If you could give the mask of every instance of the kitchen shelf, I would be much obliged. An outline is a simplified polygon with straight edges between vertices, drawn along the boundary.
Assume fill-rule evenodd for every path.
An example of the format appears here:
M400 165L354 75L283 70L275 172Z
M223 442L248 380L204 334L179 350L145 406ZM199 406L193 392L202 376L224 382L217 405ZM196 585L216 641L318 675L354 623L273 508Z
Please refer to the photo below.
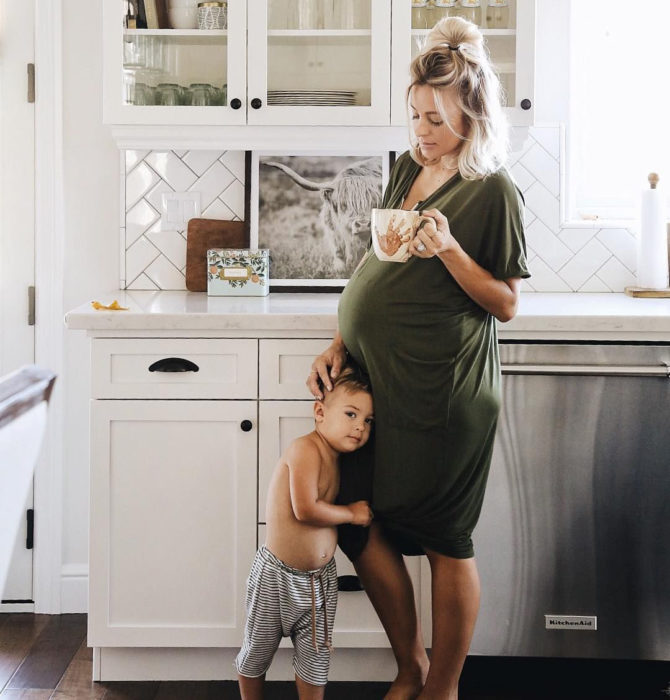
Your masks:
M173 38L182 37L198 37L207 38L223 36L228 36L228 30L207 30L191 29L187 30L177 29L124 29L124 36L160 36Z
M517 33L516 29L491 29L479 27L480 30L483 36L509 36L514 37ZM431 29L412 29L412 37L426 37L430 33Z
M356 30L322 29L310 29L306 30L296 29L292 30L270 30L266 33L268 37L296 37L300 38L311 37L368 37L372 35L372 31L369 29Z

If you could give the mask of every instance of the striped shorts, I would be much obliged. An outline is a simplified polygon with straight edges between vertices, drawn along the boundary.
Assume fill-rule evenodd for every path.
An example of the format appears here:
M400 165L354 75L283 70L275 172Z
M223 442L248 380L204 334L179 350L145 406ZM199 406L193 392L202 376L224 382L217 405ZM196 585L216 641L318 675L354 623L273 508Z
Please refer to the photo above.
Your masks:
M288 567L263 545L257 552L247 582L246 607L247 615L243 645L234 663L239 674L248 677L258 677L265 674L283 637L290 637L294 647L293 665L296 675L304 681L313 685L326 685L328 676L331 647L331 638L337 603L337 576L334 558L320 569L304 571Z

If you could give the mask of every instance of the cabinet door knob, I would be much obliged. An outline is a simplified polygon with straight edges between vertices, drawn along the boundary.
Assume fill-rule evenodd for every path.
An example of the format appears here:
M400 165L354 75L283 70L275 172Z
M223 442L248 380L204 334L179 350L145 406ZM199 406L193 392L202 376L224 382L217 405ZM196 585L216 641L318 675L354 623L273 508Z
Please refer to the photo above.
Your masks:
M532 105L531 100L530 100L526 98L521 101L520 105L523 110L528 110L530 109Z
M189 371L196 372L200 371L198 365L189 360L182 358L170 357L172 358L164 358L157 361L150 365L148 369L151 372L187 372Z
M247 432L251 431L253 426L253 425L252 421L246 419L241 422L240 426L242 431Z
M363 591L364 589L358 577L354 575L343 575L338 577L338 591Z
M252 108L257 109L261 108L262 104L262 100L258 98L253 98L250 103Z
M235 110L240 109L240 108L242 104L241 100L238 98L233 98L230 102L230 107Z

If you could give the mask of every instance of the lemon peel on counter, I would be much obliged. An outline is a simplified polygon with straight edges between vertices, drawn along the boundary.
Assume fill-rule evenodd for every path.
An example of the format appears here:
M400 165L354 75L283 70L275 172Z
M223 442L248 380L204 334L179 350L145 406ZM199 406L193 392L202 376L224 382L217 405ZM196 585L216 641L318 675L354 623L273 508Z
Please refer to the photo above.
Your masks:
M116 299L111 304L105 305L97 301L92 301L91 304L94 309L99 310L106 310L119 311L128 310L128 307L122 307Z

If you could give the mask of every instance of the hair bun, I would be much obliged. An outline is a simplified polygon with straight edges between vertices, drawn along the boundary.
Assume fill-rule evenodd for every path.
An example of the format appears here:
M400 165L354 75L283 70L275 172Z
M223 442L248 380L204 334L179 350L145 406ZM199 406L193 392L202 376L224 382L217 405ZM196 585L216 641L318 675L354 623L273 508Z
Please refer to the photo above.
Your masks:
M428 34L424 48L424 52L438 47L442 47L453 51L459 48L467 50L471 47L478 49L483 46L483 35L477 26L471 22L460 17L447 17L439 21Z

